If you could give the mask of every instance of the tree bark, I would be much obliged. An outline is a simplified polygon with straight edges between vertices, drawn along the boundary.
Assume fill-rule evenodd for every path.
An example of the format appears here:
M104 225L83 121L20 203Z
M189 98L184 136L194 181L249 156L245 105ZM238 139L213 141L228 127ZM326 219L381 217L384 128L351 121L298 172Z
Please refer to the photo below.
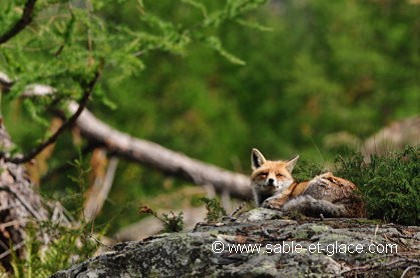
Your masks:
M25 232L25 228L28 222L32 219L40 222L45 221L49 218L48 213L42 204L40 195L34 191L33 187L25 172L23 165L5 162L3 156L0 160L0 252L0 262L6 269L10 269L11 252L15 252L18 257L22 254L22 247L24 246ZM9 150L12 144L9 136L4 126L0 122L0 146L2 150Z

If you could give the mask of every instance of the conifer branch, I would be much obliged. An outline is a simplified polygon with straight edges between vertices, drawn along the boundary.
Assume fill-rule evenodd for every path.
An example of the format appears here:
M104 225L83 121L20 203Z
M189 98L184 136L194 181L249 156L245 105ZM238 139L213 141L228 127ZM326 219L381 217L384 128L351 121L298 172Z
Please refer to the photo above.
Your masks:
M15 36L21 31L28 25L32 22L33 16L33 11L37 0L27 0L21 17L10 29L0 36L0 44L2 44L6 42Z
M83 96L79 102L79 107L71 117L66 121L62 125L57 131L42 143L30 151L30 152L23 156L8 158L6 156L6 161L18 164L29 162L31 160L35 157L47 147L56 141L60 134L66 129L72 126L80 115L86 106L96 84L99 78L101 73L102 65L100 65L94 76L90 82L86 85Z

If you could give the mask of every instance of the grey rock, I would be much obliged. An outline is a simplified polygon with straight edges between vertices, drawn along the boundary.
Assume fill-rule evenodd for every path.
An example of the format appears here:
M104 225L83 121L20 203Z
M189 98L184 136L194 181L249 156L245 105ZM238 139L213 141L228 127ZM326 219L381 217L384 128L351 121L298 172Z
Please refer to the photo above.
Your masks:
M278 215L265 209L257 209L247 213L236 220L217 224L202 223L197 225L193 231L160 235L140 241L125 242L115 245L112 251L93 258L56 273L52 277L56 278L73 277L343 277L361 275L365 277L400 277L405 269L411 267L404 277L414 277L420 269L412 266L420 266L420 227L377 223L363 219L311 219L299 220L277 219ZM242 244L242 252L237 244ZM223 246L223 250L213 250Z

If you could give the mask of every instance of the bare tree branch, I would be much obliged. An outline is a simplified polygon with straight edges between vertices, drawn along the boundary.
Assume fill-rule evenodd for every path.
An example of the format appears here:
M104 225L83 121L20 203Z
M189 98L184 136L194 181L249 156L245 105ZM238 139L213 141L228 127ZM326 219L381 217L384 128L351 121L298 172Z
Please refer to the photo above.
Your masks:
M84 108L85 108L94 88L95 85L100 75L101 69L98 69L95 74L92 80L88 83L86 87L83 95L80 101L78 108L70 118L52 135L42 143L36 147L24 156L18 157L6 158L6 162L11 162L16 164L29 162L31 160L48 146L56 141L58 137L64 130L73 125L82 112Z
M233 195L237 197L244 198L251 196L251 192L249 184L249 178L242 174L231 172L215 166L189 157L183 154L167 149L162 146L152 142L132 137L129 135L116 130L99 120L91 113L85 109L75 123L76 127L80 129L82 135L91 140L103 144L111 154L125 158L154 168L166 174L183 178L199 185L211 185L215 187L216 191L220 193L227 190ZM69 111L76 111L78 108L78 103L72 102L69 106Z
M15 36L21 31L28 25L32 22L33 16L33 11L37 0L27 0L21 17L10 29L0 36L0 44L2 44L6 42Z

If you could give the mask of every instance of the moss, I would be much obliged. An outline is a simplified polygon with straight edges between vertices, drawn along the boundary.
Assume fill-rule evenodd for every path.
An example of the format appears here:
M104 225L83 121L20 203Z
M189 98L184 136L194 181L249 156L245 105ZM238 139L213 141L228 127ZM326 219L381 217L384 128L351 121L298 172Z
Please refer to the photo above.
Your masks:
M317 233L323 232L329 230L330 228L329 226L325 225L313 225L309 228L311 228L311 230Z

